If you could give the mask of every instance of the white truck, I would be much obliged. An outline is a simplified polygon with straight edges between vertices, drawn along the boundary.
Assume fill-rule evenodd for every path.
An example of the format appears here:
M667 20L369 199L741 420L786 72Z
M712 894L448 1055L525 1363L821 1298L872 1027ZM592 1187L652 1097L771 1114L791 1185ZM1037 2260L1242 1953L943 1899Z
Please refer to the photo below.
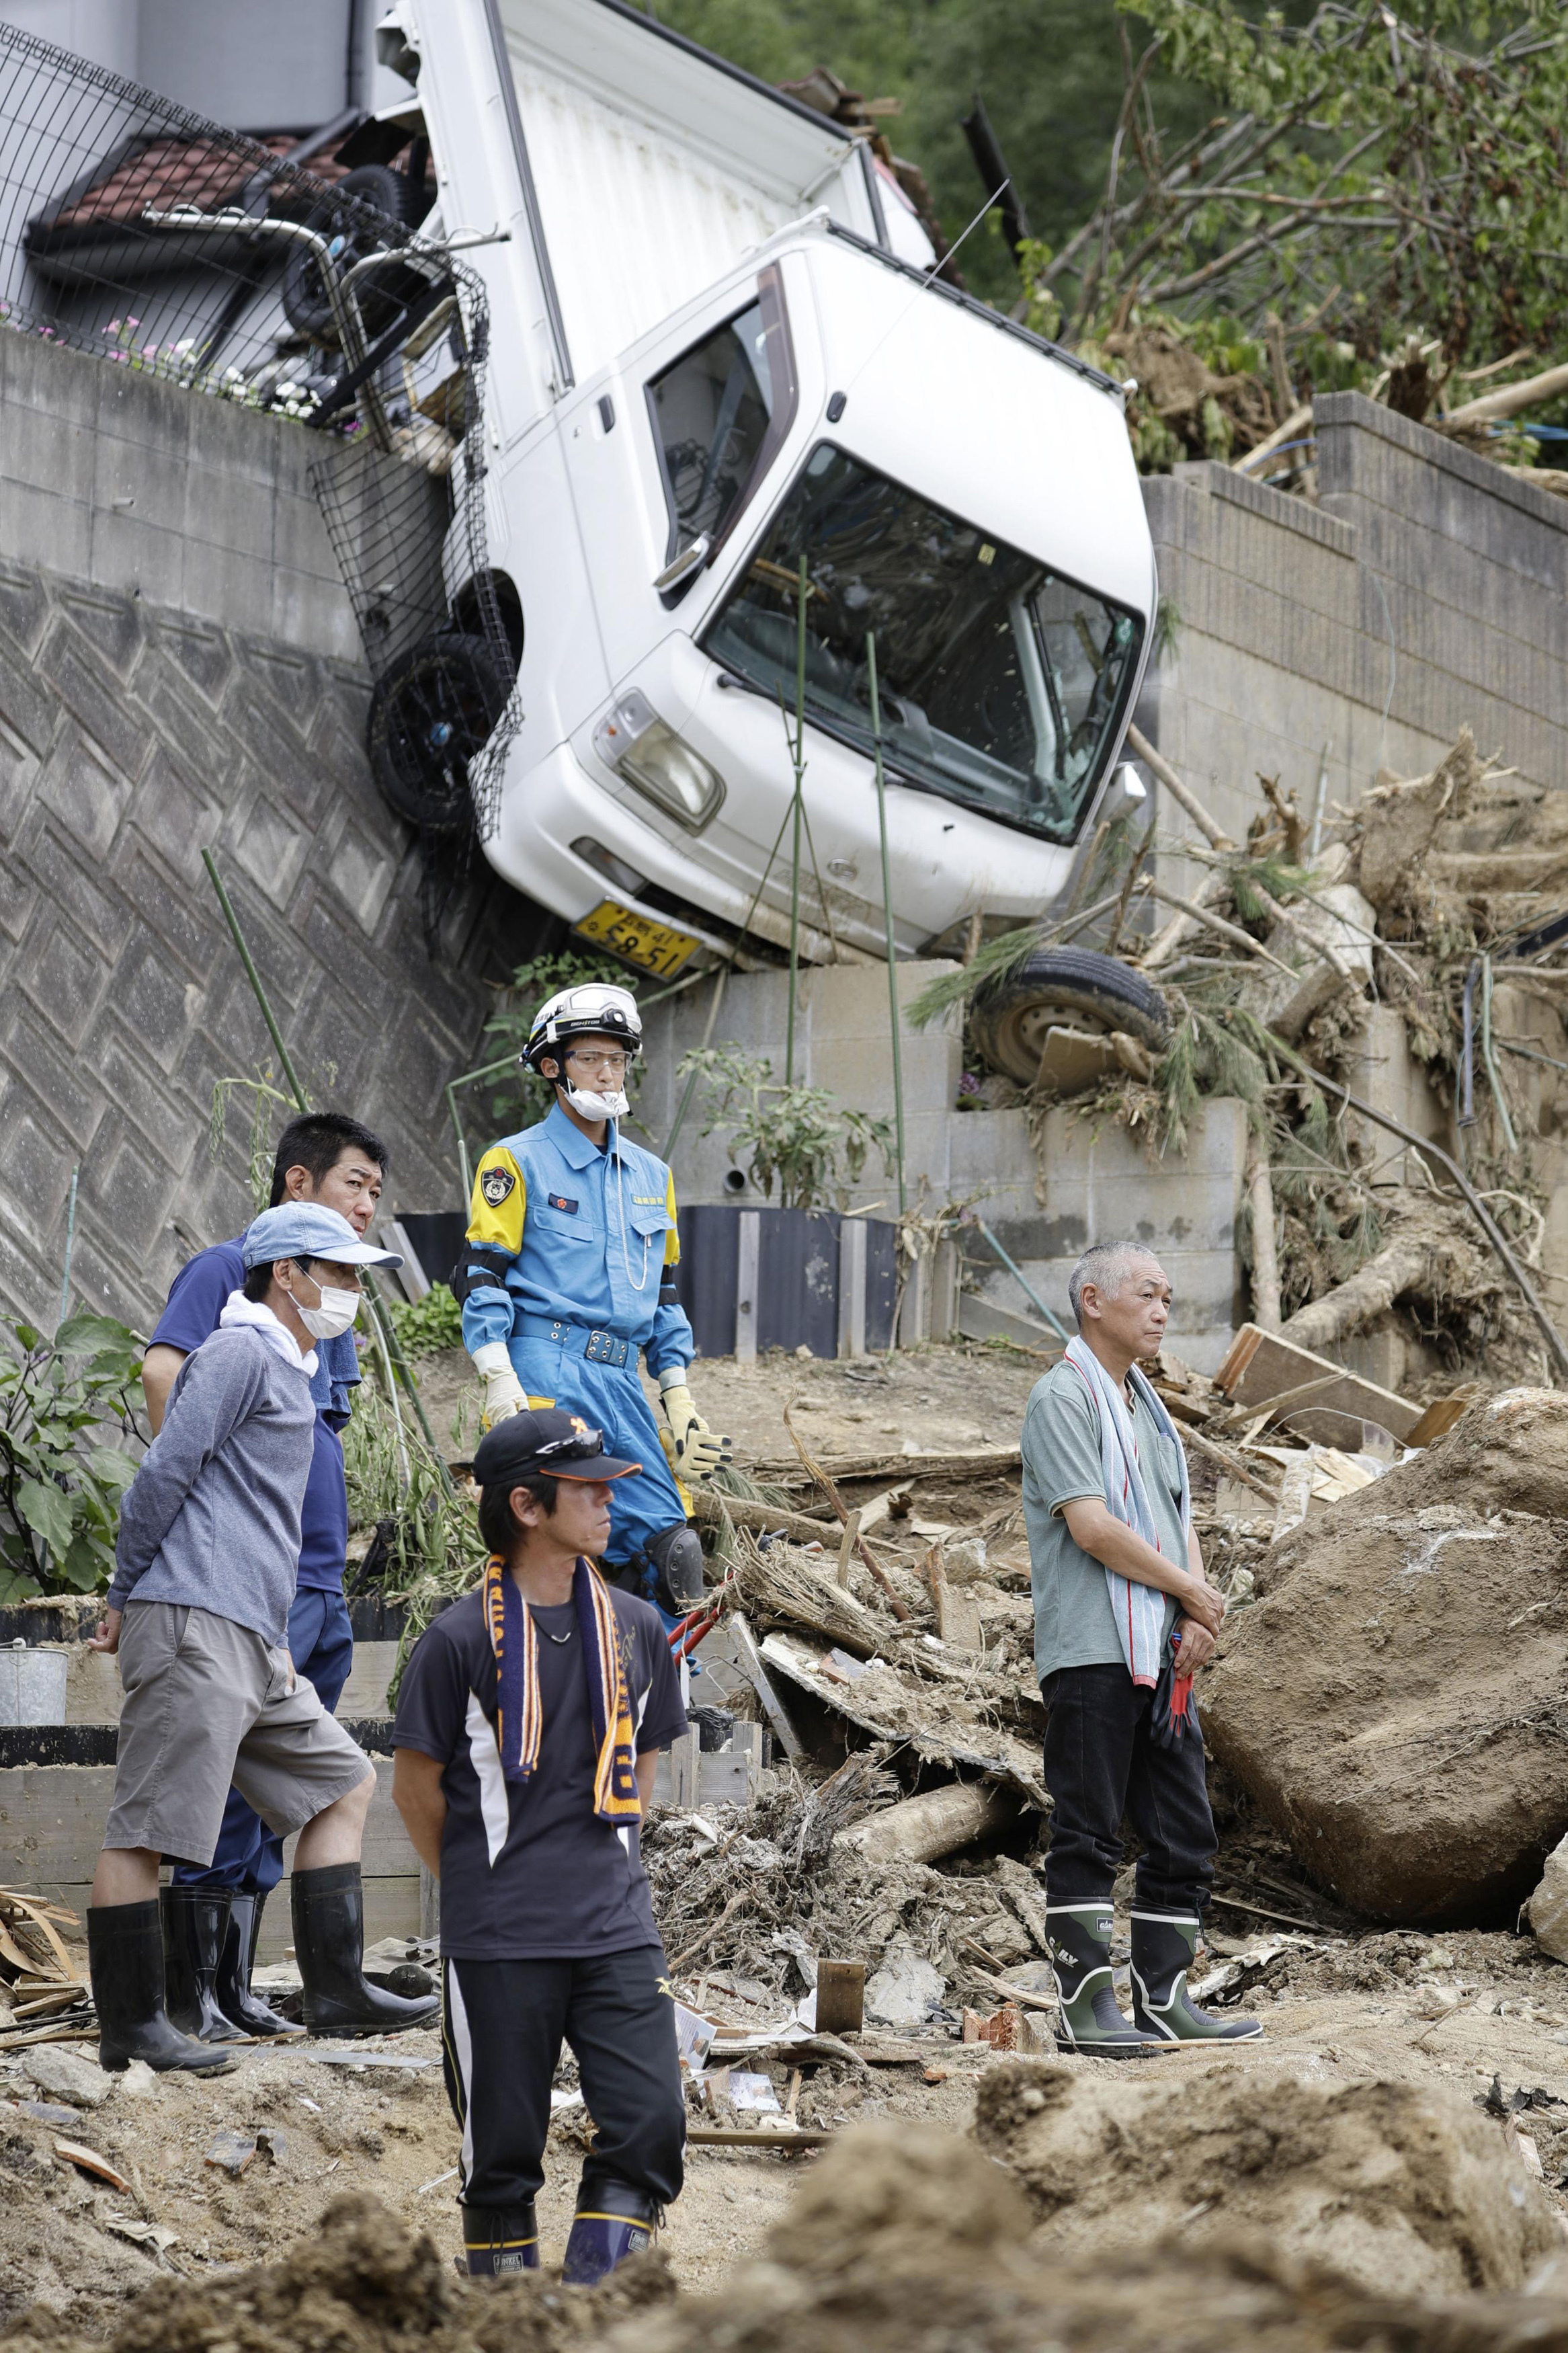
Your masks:
M1152 552L1117 385L931 275L931 244L866 139L704 52L621 0L399 0L377 27L378 57L415 88L404 113L431 142L440 235L510 233L467 254L486 282L491 316L486 404L488 552L517 624L521 709L485 852L510 882L632 963L670 976L701 950L789 940L799 583L805 564L803 955L886 953L866 638L874 631L888 791L892 924L899 955L926 949L973 916L1026 918L1057 897L1087 828L1137 781L1115 764L1150 649L1157 596Z

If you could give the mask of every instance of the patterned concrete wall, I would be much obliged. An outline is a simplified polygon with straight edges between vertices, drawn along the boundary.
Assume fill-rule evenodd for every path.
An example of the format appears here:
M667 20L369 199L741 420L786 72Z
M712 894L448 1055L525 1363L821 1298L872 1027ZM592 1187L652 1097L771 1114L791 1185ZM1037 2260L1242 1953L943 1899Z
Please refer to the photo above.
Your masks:
M206 1148L213 1085L269 1061L269 1044L200 861L204 846L216 855L296 1060L316 1100L350 1110L384 1134L395 1155L390 1199L409 1210L453 1206L458 1189L442 1089L473 1061L493 979L521 954L537 916L481 866L426 955L415 852L373 786L362 746L368 689L323 534L303 507L300 431L200 401L90 360L0 334L0 1306L54 1322L72 1168L80 1169L73 1274L77 1298L146 1324L176 1266L194 1248L235 1230L246 1216L244 1109L217 1163ZM138 515L144 543L113 531L115 514Z
M1320 504L1283 494L1214 463L1189 464L1144 484L1163 592L1179 615L1174 649L1145 686L1140 723L1238 839L1258 804L1257 771L1279 776L1310 809L1322 765L1328 799L1352 805L1382 769L1419 774L1468 723L1481 746L1544 785L1568 785L1568 503L1357 395L1338 395L1318 403Z

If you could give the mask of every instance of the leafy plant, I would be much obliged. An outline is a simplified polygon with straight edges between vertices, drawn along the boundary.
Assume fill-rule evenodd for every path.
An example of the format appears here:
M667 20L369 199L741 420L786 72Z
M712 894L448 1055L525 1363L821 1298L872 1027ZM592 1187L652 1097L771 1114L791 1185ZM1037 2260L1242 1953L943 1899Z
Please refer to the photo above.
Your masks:
M477 1581L487 1554L479 1532L474 1493L446 1482L437 1459L416 1429L398 1426L378 1377L363 1382L342 1438L351 1529L374 1532L362 1563L348 1581L351 1593L371 1584L405 1606L405 1623L390 1689L394 1703L405 1659L443 1600L468 1591Z
M448 1285L437 1282L417 1303L394 1298L387 1302L388 1314L403 1353L411 1361L462 1345L461 1306Z
M84 1313L68 1317L50 1342L25 1322L8 1324L9 1347L0 1346L0 1605L49 1591L89 1592L106 1588L112 1575L119 1499L135 1473L135 1461L105 1440L107 1432L139 1440L141 1344L126 1326L108 1317Z
M677 1076L696 1072L706 1084L710 1114L703 1134L727 1126L736 1153L747 1155L751 1175L770 1200L776 1179L782 1206L810 1208L826 1206L833 1190L858 1181L872 1149L880 1153L885 1169L894 1149L892 1122L842 1104L829 1090L775 1082L771 1059L749 1057L732 1041L721 1047L694 1050L681 1060Z

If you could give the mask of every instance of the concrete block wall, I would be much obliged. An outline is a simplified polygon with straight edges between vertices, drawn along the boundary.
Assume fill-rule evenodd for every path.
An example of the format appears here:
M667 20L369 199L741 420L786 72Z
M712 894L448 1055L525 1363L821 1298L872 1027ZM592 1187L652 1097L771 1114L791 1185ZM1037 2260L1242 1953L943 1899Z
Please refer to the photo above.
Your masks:
M1352 806L1383 768L1410 776L1431 765L1467 723L1482 746L1542 785L1568 783L1568 510L1553 496L1358 395L1335 395L1317 403L1319 505L1279 492L1213 462L1184 465L1143 485L1163 594L1179 614L1174 649L1144 683L1139 723L1238 839L1259 805L1257 772L1277 775L1310 813L1321 768L1326 769L1326 801Z
M527 950L539 916L477 864L427 954L415 846L374 787L362 745L368 691L347 601L308 490L304 431L18 335L0 333L0 1307L54 1324L72 1167L80 1168L73 1270L76 1298L145 1326L183 1258L246 1220L244 1103L217 1164L205 1143L214 1082L269 1062L268 1041L200 860L214 849L307 1087L384 1133L395 1157L389 1203L414 1210L455 1206L458 1185L442 1090L475 1056L493 981Z

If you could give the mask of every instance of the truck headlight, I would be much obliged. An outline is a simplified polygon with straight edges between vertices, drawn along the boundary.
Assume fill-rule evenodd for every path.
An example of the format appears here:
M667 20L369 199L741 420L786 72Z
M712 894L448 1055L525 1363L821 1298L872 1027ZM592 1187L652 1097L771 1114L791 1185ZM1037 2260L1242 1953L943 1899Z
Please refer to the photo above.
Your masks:
M594 748L601 758L689 831L698 832L713 818L724 797L725 786L718 772L658 718L642 694L634 689L622 698L595 730Z

